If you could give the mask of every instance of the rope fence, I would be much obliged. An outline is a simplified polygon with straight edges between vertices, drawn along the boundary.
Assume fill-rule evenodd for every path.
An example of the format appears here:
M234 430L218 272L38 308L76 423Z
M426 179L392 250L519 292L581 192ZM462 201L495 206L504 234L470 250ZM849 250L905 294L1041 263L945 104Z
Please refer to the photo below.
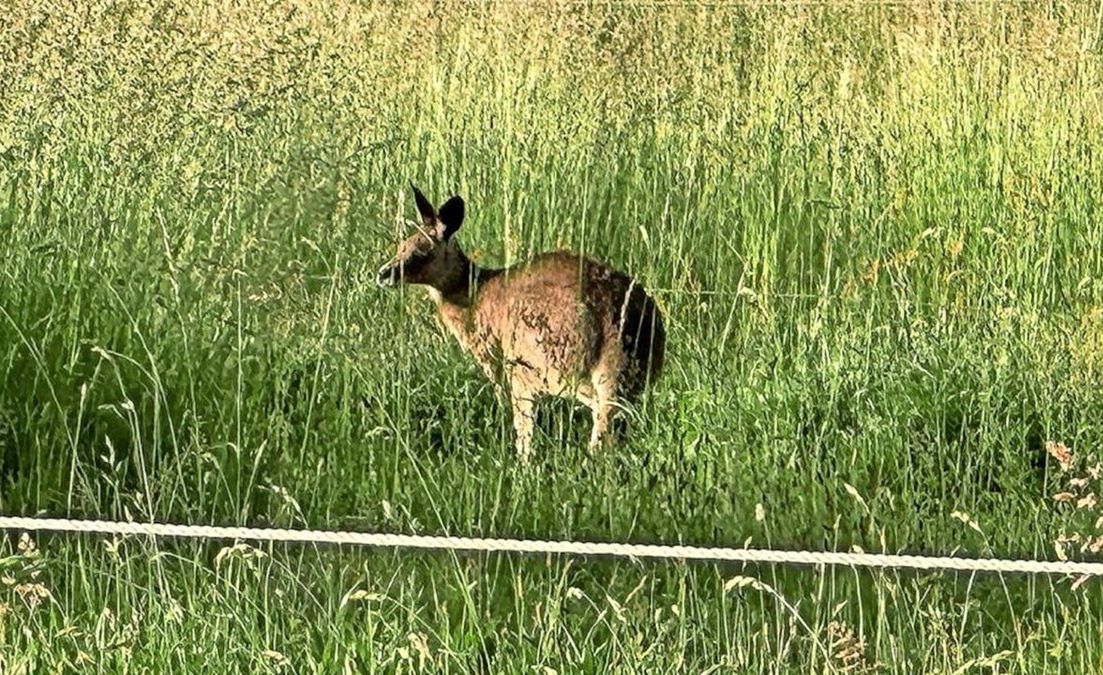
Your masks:
M597 556L674 561L706 561L728 563L750 563L939 571L982 572L1094 576L1103 575L1103 562L976 558L847 552L826 552L647 544L528 540L523 539L391 534L365 532L170 524L7 516L0 516L0 530L146 536L192 539L226 539L282 543L321 544L490 553L496 552L580 556Z

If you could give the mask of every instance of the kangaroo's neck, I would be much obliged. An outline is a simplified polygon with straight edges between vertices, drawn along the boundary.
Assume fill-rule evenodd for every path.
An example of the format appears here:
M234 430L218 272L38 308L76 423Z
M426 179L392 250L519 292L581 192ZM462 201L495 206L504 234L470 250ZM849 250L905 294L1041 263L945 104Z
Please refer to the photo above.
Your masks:
M477 298L481 286L494 277L500 274L501 270L482 268L460 253L457 272L443 283L434 287L432 295L440 307L441 311L463 309L472 306Z
M463 349L474 356L479 363L486 369L490 352L490 346L485 336L481 337L476 325L474 308L478 302L480 291L485 288L485 284L499 274L501 270L483 269L461 254L462 262L457 271L446 283L435 284L430 289L430 295L437 305L442 322L458 341Z

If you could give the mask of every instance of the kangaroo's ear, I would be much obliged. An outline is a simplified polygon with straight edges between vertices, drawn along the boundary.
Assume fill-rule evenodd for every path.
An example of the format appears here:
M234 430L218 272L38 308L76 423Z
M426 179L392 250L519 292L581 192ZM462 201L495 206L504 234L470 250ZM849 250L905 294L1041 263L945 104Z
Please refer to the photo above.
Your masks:
M423 222L427 227L432 225L437 216L431 204L417 187L411 184L411 188L414 194L416 205Z
M446 241L450 239L457 230L461 227L465 213L465 208L463 199L458 196L453 196L441 206L439 210L438 219L442 227L441 234L442 240Z

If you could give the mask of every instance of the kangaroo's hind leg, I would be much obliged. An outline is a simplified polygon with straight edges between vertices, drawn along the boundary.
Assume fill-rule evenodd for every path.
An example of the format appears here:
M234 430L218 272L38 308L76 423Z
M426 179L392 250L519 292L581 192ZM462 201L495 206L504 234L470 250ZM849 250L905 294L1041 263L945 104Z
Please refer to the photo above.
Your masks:
M532 454L532 441L535 419L535 393L518 378L511 378L510 385L510 395L513 425L515 432L515 446L518 457L522 464L528 464Z
M621 373L623 355L618 351L604 353L593 371L590 378L593 390L593 397L587 403L591 410L593 418L593 425L588 449L593 452L600 448L607 447L616 436L611 432L618 416Z
M615 404L600 395L590 402L590 408L592 413L593 423L588 449L592 453L601 448L608 446L611 438L610 429Z

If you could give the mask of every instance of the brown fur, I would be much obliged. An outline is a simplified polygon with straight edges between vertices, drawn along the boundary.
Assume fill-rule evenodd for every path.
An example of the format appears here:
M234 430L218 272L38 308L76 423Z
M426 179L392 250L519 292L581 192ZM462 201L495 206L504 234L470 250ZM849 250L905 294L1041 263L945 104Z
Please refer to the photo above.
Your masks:
M593 412L592 449L607 441L611 419L621 401L633 401L661 371L665 346L665 333L661 315L654 301L630 277L588 257L563 251L541 254L531 260L503 270L483 270L471 262L451 239L463 220L463 201L455 196L436 212L414 187L424 228L399 245L397 255L378 272L380 286L403 282L428 286L446 327L492 380L502 376L508 381L518 452L523 461L530 457L535 401L545 395L576 397Z

